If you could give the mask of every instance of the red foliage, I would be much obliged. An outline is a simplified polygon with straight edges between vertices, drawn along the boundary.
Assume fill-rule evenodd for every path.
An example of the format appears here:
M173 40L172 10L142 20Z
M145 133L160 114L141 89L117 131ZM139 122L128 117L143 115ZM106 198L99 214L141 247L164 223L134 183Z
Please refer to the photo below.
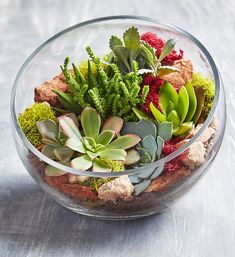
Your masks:
M142 106L142 108L145 112L150 113L150 109L149 106L151 102L155 105L154 106L158 107L159 101L159 95L158 95L160 87L163 85L164 81L164 80L157 78L154 76L150 74L144 75L142 85L149 85L150 90L148 94L146 99L146 103Z
M159 57L161 53L165 42L155 34L150 32L148 32L141 35L141 40L145 41L147 43L155 49L156 49L156 51L155 53L157 57ZM173 49L170 54L169 54L163 59L162 64L165 65L172 65L175 60L178 60L183 58L183 50L179 50L179 53L177 53L177 51Z

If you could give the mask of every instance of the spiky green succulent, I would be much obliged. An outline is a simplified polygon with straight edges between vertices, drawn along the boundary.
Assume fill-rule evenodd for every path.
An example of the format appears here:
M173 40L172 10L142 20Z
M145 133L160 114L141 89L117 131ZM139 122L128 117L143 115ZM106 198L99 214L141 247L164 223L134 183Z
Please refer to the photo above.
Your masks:
M181 136L186 134L195 127L194 125L200 117L202 109L204 102L204 97L203 93L200 87L195 91L190 82L186 82L185 86L182 86L178 94L174 87L168 82L165 82L161 88L159 94L160 97L159 102L160 110L153 105L153 103L150 103L150 109L153 115L159 123L166 122L172 122L173 126L173 136Z
M24 112L19 115L18 120L21 128L28 140L36 147L42 144L43 143L42 138L37 128L36 123L39 121L48 120L46 119L51 119L55 121L57 120L54 112L47 103L34 103L33 105L27 108Z
M130 122L125 122L122 131L120 132L124 134L129 133L133 133L139 136L141 139L136 148L140 156L140 160L139 164L143 166L151 163L155 161L160 159L162 155L162 149L165 141L171 140L173 127L171 122L163 122L159 124L155 124L151 121L142 119L138 123ZM156 168L146 168L146 172L142 172L141 174L133 175L129 176L129 177L135 188L135 194L137 195L144 191L149 185L153 179L160 175L163 170L164 164Z
M110 55L111 62L115 63L118 66L124 76L125 75L133 71L132 63L135 61L137 62L140 69L138 73L152 73L158 76L166 75L167 74L178 71L178 69L172 66L162 66L161 61L171 52L175 45L175 39L169 39L165 44L162 51L158 59L155 53L155 50L148 44L140 40L140 36L137 28L131 26L123 35L123 40L122 40L116 36L111 36L109 43L109 45L112 51Z
M78 114L82 111L83 108L90 106L95 108L101 116L104 119L110 116L117 116L121 117L125 120L136 120L136 117L131 109L140 104L144 104L149 90L149 86L141 87L142 77L138 73L138 64L134 60L132 63L133 72L128 74L124 78L122 75L117 65L113 63L108 66L112 70L107 73L102 64L100 58L96 57L90 48L91 47L87 47L87 51L90 58L88 62L87 80L82 74L75 64L72 64L73 68L73 72L70 71L68 67L69 62L69 58L66 58L64 64L61 68L64 74L71 93L64 93L57 90L52 90L58 95L59 99L65 108ZM96 77L93 73L91 63L96 66Z
M101 117L94 108L86 107L81 114L81 123L84 136L80 131L79 128L71 118L67 116L62 116L58 118L60 126L65 134L68 138L65 145L79 154L79 156L71 160L71 166L76 169L83 171L90 169L96 172L102 172L104 171L108 172L112 170L111 165L109 165L102 159L108 160L123 161L124 163L128 155L126 150L136 145L141 140L138 136L133 134L129 134L122 136L117 136L122 127L123 121L120 117L112 117L105 121L101 129Z

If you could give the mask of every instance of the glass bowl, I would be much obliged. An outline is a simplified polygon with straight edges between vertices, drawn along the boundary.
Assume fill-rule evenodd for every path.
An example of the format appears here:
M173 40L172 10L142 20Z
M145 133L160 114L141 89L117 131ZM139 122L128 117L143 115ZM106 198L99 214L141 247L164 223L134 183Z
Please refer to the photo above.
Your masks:
M162 212L182 196L187 193L208 169L213 161L221 145L225 128L226 116L225 97L222 82L215 64L212 58L204 46L188 32L171 25L163 24L156 20L144 17L128 16L114 16L101 18L83 22L64 30L48 40L35 50L25 62L16 77L12 91L11 102L11 114L12 128L17 150L22 161L29 173L40 186L46 192L60 204L77 213L104 219L130 219L142 217ZM34 94L34 88L38 85L60 73L59 67L67 56L78 62L87 58L84 48L89 45L97 55L103 56L108 50L107 42L112 34L121 35L129 26L138 26L140 33L151 31L164 39L173 38L178 38L177 47L185 50L185 59L189 59L193 62L195 71L200 71L215 82L216 92L213 106L206 120L196 134L177 150L158 161L146 166L121 172L103 173L85 171L82 172L58 163L46 157L29 142L20 128L17 117L28 106L33 104ZM138 195L125 196L107 201L106 197L98 198L96 193L76 183L69 183L70 179L77 175L91 176L97 183L100 178L115 179L118 183L122 180L140 176L143 180L150 180L149 185L145 191ZM195 166L190 165L173 172L166 170L177 158L191 149L197 142L206 137L209 128L213 128L215 133L211 139L207 141L203 162ZM51 177L45 176L45 167L49 164L64 171L64 175L57 177ZM148 177L148 174L164 169L162 173L156 178Z

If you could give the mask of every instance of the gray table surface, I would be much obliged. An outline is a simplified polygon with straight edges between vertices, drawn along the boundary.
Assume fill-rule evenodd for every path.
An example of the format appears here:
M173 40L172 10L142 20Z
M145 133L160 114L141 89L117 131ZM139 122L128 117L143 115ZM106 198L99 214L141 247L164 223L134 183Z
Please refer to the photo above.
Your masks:
M234 163L235 159L234 128L235 99L234 80L235 40L235 4L234 0L221 1L205 0L196 1L184 0L177 1L173 0L158 1L154 0L131 1L113 0L97 1L99 0L74 1L0 0L0 132L0 257L6 257L25 256L30 257L91 256L95 257L116 256L149 256L212 257L235 256L235 182ZM39 187L30 177L20 161L15 149L10 131L9 98L12 84L16 74L26 57L40 44L55 33L69 26L85 20L97 17L117 14L135 14L149 16L171 23L176 24L195 35L207 47L214 58L222 75L226 89L228 110L229 114L225 139L216 160L208 173L190 192L164 214L133 221L123 221L119 222L103 221L77 215L62 207L45 195Z

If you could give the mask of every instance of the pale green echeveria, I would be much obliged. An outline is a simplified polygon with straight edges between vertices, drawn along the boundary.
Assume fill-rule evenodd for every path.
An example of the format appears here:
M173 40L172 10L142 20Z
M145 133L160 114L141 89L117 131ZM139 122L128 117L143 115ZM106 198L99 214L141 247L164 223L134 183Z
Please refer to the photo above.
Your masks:
M129 163L131 162L131 156L133 156L133 150L132 155L128 158L128 154L126 150L135 146L140 140L138 136L133 134L129 134L121 136L119 134L123 124L123 120L118 117L111 117L101 126L101 119L96 110L90 107L86 107L81 114L81 123L83 134L82 134L77 125L70 117L62 116L58 118L60 126L65 134L68 138L65 145L71 149L77 152L79 156L73 159L71 162L72 167L81 171L90 170L97 172L110 172L111 170L110 166L106 164L103 160L113 160L126 162L127 158Z
M161 88L159 92L160 100L159 98L159 103L161 111L152 104L154 103L150 103L150 109L153 115L158 122L161 123L168 121L168 122L172 122L173 126L173 136L182 136L186 134L193 129L201 114L202 109L204 102L204 94L202 90L198 89L195 91L190 82L188 80L185 85L180 88L179 94L175 89L169 82L165 82Z
M158 160L162 157L162 151L164 144L164 142L170 140L172 137L173 127L171 122L164 122L155 124L153 121L149 120L141 119L138 123L132 122L125 122L122 131L121 129L121 134L129 133L133 133L138 135L141 139L136 148L140 156L140 160L139 164L143 166L151 163ZM131 175L129 177L135 189L135 195L137 195L144 191L149 185L153 179L160 175L164 168L164 165L153 168L149 168L146 165L146 171L139 174Z

